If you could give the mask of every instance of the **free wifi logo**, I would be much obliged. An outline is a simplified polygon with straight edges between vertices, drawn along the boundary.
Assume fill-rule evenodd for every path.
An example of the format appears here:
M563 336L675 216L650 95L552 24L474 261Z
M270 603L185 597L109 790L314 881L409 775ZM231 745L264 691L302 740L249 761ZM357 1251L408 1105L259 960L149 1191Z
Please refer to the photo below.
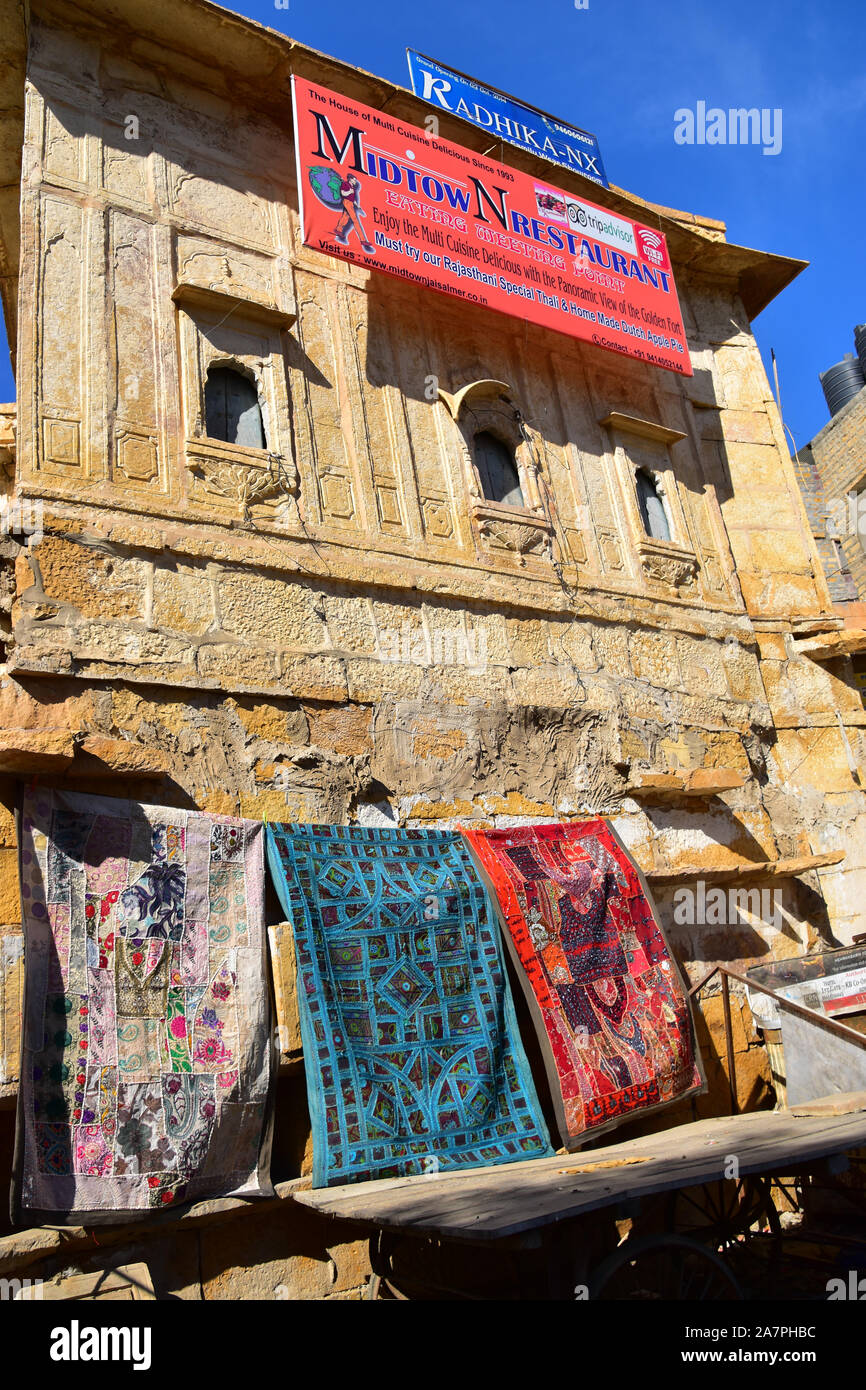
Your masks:
M644 259L654 266L664 269L670 268L664 239L662 235L648 228L636 226L635 231L639 249Z

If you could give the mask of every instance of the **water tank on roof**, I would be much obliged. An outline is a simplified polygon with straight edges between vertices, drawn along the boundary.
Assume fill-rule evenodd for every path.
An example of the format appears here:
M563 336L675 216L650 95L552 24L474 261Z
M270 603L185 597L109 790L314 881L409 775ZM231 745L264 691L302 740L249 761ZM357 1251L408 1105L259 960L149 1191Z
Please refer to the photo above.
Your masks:
M819 375L819 377L831 417L835 416L866 384L866 378L860 362L852 353L847 353L844 359Z
M866 323L855 326L854 333L855 346L864 377L866 377Z

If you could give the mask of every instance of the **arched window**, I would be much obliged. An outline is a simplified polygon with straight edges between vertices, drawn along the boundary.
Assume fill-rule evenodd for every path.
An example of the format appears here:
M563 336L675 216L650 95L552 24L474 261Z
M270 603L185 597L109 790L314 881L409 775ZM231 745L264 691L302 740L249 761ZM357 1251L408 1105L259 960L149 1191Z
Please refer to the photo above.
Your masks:
M662 496L657 482L648 471L641 469L636 472L635 478L638 500L644 529L650 537L669 541L671 537L669 523Z
M525 505L513 452L503 441L488 431L480 431L473 436L474 456L483 494L489 500L516 506Z
M211 438L248 447L263 449L267 448L261 411L255 384L250 378L238 370L227 366L213 366L208 369L205 391L206 434Z

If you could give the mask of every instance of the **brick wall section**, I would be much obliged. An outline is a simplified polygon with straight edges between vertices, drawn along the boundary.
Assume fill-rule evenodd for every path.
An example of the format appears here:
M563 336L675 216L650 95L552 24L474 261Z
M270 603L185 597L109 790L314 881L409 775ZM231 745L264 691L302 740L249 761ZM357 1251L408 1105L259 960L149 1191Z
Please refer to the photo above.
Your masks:
M850 598L866 598L866 555L850 519L847 507L847 494L866 482L866 386L815 437L808 448L824 494L824 522L834 503L846 502L843 532L839 539L856 591ZM808 480L802 475L809 470L796 469L808 511L810 507ZM827 561L819 543L819 549L835 602L846 601L835 593L833 580L827 569ZM822 536L814 520L810 514L816 539ZM807 450L800 450L801 459Z
M828 501L826 491L810 445L804 445L792 457L792 465L801 493L833 603L848 603L856 600L859 595L845 552L835 533L832 520L828 515Z

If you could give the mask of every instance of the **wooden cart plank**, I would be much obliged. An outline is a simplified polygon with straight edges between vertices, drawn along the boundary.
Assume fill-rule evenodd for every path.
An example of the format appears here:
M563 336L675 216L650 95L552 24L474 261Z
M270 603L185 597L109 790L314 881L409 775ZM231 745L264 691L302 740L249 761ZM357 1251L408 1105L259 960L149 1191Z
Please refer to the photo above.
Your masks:
M492 1167L371 1182L298 1192L295 1199L323 1213L388 1229L399 1229L418 1234L478 1241L504 1238L633 1198L723 1178L729 1156L736 1155L740 1174L792 1171L810 1161L866 1143L866 1091L845 1097L843 1114L796 1115L789 1111L764 1112L700 1121L632 1140L581 1153ZM637 1157L643 1162L622 1162Z

